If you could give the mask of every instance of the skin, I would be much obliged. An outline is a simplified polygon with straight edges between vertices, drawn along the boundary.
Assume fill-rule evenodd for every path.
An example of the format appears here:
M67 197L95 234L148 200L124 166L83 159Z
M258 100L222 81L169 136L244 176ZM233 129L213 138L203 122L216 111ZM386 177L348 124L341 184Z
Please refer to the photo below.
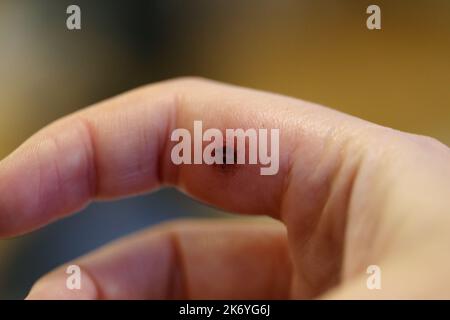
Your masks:
M253 215L268 215L274 219L248 219L171 222L119 240L86 256L68 263L80 265L82 272L82 290L66 290L66 264L42 278L31 289L28 299L245 299L324 298L328 299L415 298L450 298L450 153L448 147L431 138L409 134L376 125L321 106L291 98L194 78L184 78L149 85L100 103L59 120L38 132L0 163L0 237L8 237L23 234L79 210L93 200L113 199L151 191L164 186L175 186L192 197L229 211ZM193 120L202 120L205 128L280 128L280 172L273 176L261 176L257 165L222 166L194 165L174 166L170 159L170 133L177 128L192 129ZM382 273L382 290L367 290L368 265L378 265Z

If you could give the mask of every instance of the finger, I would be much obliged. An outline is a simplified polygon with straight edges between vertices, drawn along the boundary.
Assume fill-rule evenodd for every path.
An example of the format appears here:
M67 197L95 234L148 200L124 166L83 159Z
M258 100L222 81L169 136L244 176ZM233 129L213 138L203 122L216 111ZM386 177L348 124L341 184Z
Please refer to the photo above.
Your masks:
M351 149L351 164L342 166L342 154L352 136L358 136L357 142L361 141L361 130L372 126L365 122L313 104L286 97L199 80L181 79L148 86L104 102L57 121L33 136L12 154L0 163L0 235L9 236L28 231L81 208L93 199L119 197L151 190L163 184L175 184L183 190L204 201L234 212L264 214L278 217L292 213L292 207L304 226L312 225L319 210L323 208L334 180L345 186L352 176L353 168L360 152ZM225 166L191 165L175 166L170 159L171 148L176 142L170 142L170 133L176 128L192 128L193 120L202 120L205 128L259 128L280 128L280 154L278 175L262 176L256 165L229 165ZM337 202L345 202L346 188L338 188L332 198Z
M242 221L234 222L194 222L182 221L140 233L119 241L71 263L81 268L81 290L69 290L66 286L66 266L61 267L39 280L30 292L28 299L257 299L280 299L289 297L291 278L291 266L287 247L286 230L280 223L264 222L259 223Z

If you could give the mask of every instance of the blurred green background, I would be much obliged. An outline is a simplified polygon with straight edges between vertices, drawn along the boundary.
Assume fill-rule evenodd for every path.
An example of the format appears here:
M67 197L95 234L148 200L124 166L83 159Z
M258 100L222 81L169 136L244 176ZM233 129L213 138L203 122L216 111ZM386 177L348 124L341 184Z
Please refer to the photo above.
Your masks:
M433 136L450 145L450 0L349 1L325 0L218 0L100 1L0 0L0 159L7 155L29 136L51 121L85 106L143 84L182 75L197 75L245 86L277 92L324 104L365 119L402 130ZM172 190L164 190L153 194L111 203L95 203L79 214L22 237L0 241L0 299L17 299L25 296L33 281L54 267L120 236L164 220L185 216L216 217L221 213L201 205ZM380 5L382 14L382 31L369 31L366 27L366 7L371 4ZM66 30L66 7L71 4L80 5L82 14L82 31Z

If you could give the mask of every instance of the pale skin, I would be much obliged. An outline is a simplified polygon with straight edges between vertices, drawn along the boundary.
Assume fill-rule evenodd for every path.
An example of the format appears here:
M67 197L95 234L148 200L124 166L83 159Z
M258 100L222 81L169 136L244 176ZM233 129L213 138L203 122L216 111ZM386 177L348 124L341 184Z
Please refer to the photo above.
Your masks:
M392 298L450 298L450 148L431 138L405 133L373 124L321 106L295 99L195 78L182 78L143 87L85 109L57 121L37 133L0 163L0 237L10 237L28 232L79 210L93 200L113 199L156 190L162 186L175 186L194 198L232 212L254 215L268 215L278 221L249 219L171 222L127 237L58 268L36 282L28 295L30 299L207 299ZM280 128L280 170L276 176L261 176L256 165L222 166L194 165L175 166L170 159L170 132L177 128L191 128L194 120L202 120L206 128ZM82 290L66 289L66 266L78 264L82 272ZM368 290L366 268L371 265L378 265L382 272L382 290Z

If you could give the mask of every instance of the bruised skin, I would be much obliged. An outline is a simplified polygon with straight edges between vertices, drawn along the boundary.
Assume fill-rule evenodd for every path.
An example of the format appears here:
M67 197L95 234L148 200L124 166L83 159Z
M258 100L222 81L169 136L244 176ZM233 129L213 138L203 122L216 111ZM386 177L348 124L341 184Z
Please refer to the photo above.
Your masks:
M181 79L161 83L138 89L76 113L42 130L0 164L0 233L5 236L26 232L76 210L94 199L109 199L150 191L162 185L174 185L195 198L232 212L270 216L280 220L287 226L287 241L292 260L292 277L286 289L292 298L307 298L319 296L331 288L336 288L335 298L349 295L345 284L364 276L365 266L378 263L389 280L390 273L388 259L394 257L408 263L410 249L405 244L415 240L420 233L419 226L429 229L437 225L442 229L449 222L443 213L447 207L450 176L448 148L439 144L372 124L317 105L286 97L195 79ZM280 128L280 167L277 175L262 176L257 165L218 166L214 165L174 165L170 158L171 147L170 134L175 128L191 128L194 121L201 119L205 128L217 128L223 131L227 128ZM413 275L420 279L425 269L420 268L398 278L398 285L402 286L404 278ZM423 187L433 193L432 202L418 196ZM450 265L450 261L436 256L434 262L442 266ZM229 269L239 271L239 265L230 264ZM108 285L100 281L95 281L97 288ZM358 288L351 291L364 293L367 288ZM259 262L256 256L252 263L255 269ZM441 275L444 269L434 270ZM441 242L449 242L443 235ZM44 278L47 285L52 281Z

